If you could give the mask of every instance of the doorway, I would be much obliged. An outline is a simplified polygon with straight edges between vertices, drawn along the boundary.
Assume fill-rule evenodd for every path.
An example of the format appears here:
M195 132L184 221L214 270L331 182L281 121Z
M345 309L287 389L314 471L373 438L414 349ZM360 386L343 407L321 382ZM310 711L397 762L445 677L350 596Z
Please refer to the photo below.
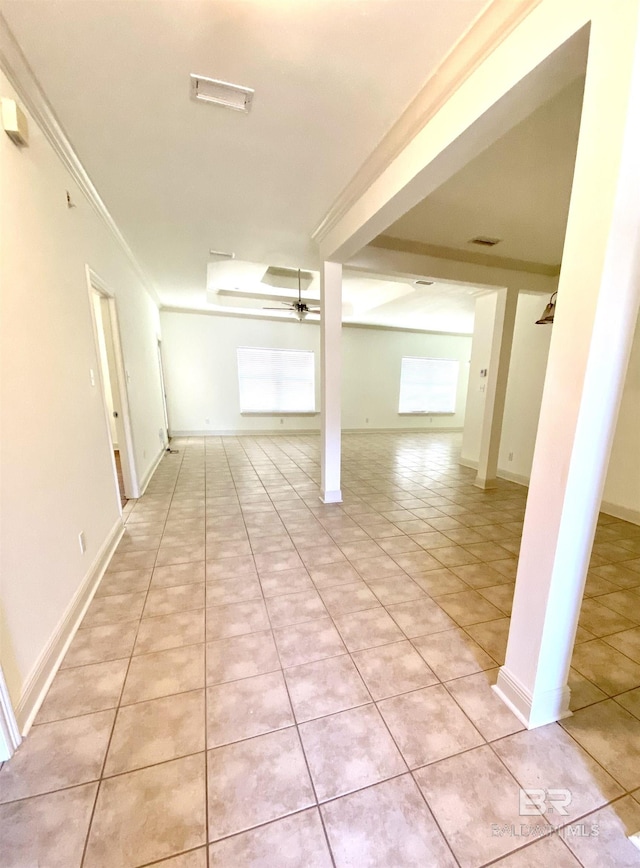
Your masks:
M169 447L169 425L166 390L161 345L161 340L158 339L157 344L158 358L162 399L165 436L164 440L167 447Z
M89 268L89 292L99 366L99 382L102 392L110 440L114 478L121 510L129 498L136 498L139 494L134 460L126 385L127 377L122 356L115 300Z

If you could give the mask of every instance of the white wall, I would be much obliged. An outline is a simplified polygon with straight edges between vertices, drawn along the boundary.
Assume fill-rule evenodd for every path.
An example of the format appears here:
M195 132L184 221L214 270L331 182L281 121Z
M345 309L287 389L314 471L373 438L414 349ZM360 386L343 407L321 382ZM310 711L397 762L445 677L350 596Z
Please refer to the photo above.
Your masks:
M530 476L551 335L553 326L540 326L535 324L548 298L537 294L520 293L518 303L498 465L498 475L527 484ZM603 510L640 524L640 323L636 330L603 498ZM476 315L471 357L471 367L461 459L471 464L478 461L484 396L480 391L479 369L488 365L496 295L491 294L479 298L476 303Z
M161 315L165 372L170 429L174 433L285 430L319 430L319 416L241 416L239 407L236 352L238 346L306 349L315 351L317 403L319 409L319 329L317 325L289 321L285 322L162 311ZM462 428L471 337L465 337L345 327L342 331L343 345L343 381L342 424L344 429L417 428ZM457 412L453 415L426 417L398 416L400 367L402 355L460 359Z
M148 474L160 452L158 429L163 426L156 344L159 321L157 308L139 281L131 265L107 227L81 193L35 123L30 118L30 145L21 150L0 132L1 309L0 326L2 476L1 480L0 661L21 722L29 715L37 678L46 676L66 616L73 615L73 603L90 580L93 565L121 520L113 469L110 438L101 391L85 268L88 264L116 295L131 410L136 463L140 478ZM0 76L1 96L15 96L8 80ZM84 530L87 550L81 555L77 536ZM67 208L67 189L77 207ZM90 369L96 372L96 386L91 386Z

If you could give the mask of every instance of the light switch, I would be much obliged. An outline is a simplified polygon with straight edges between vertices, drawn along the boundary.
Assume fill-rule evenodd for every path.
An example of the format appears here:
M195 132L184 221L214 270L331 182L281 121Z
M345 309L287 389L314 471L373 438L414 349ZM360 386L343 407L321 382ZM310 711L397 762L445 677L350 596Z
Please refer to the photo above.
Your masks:
M90 369L90 378L91 386L94 387L95 387L95 374L93 369Z

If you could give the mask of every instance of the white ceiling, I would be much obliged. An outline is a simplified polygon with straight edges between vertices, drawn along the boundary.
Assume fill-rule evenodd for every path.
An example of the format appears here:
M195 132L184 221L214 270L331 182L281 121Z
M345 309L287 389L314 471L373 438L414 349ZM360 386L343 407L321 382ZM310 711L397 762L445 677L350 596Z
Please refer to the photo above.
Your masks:
M165 306L258 314L274 295L296 295L259 284L267 264L317 269L317 251L309 236L338 195L487 0L139 0L0 0L0 8L91 178ZM486 252L468 243L477 234L503 239L489 254L555 266L561 259L577 137L583 83L579 80L540 108L384 232L384 236L467 252ZM476 289L447 283L417 288L410 277L392 279L345 270L343 316L345 321L471 333ZM190 72L256 88L251 112L247 115L190 100ZM208 256L210 249L235 252L232 262ZM318 275L303 298L308 302L319 297ZM217 289L238 290L251 296L217 295Z
M385 230L385 236L467 251L477 252L549 265L557 265L561 262L580 121L584 79L580 78L546 103L468 164L422 202ZM501 239L500 243L488 250L469 243L477 235Z

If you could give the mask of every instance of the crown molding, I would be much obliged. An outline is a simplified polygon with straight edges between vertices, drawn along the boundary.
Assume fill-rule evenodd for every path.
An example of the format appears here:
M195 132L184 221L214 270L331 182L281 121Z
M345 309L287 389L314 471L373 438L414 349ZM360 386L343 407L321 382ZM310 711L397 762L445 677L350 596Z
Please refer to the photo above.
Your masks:
M27 110L85 197L113 235L145 289L159 308L160 302L155 287L141 266L97 190L75 151L37 79L5 19L0 12L0 65Z
M493 51L504 41L539 4L542 0L492 0L480 13L458 40L431 75L426 84L405 110L339 195L325 216L310 236L320 245L327 236L364 193L388 168L404 149L437 113L441 108Z
M426 256L458 262L470 263L487 267L498 268L550 277L558 277L560 273L560 264L551 265L534 261L516 259L440 246L408 239L397 238L392 236L381 235L371 241L369 246L377 248Z

